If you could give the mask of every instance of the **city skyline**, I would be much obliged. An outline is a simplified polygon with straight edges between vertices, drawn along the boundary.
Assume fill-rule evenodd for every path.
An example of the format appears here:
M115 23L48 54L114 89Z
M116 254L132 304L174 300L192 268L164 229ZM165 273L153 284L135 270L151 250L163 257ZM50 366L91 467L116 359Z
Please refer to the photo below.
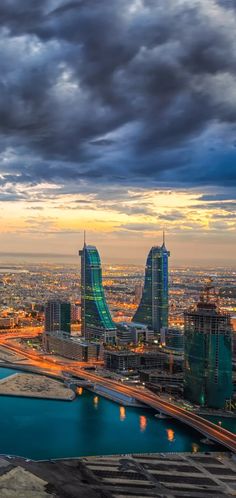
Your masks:
M235 162L236 158L235 139L236 118L234 33L236 29L235 4L230 0L167 0L163 3L150 0L133 0L128 3L123 0L95 1L42 0L38 5L29 5L27 1L3 0L0 6L0 67L1 71L0 124L0 167L1 251L5 253L24 253L75 254L80 244L80 234L86 227L93 242L100 250L104 261L144 263L147 249L155 244L164 226L173 254L172 263L201 264L235 264L236 223Z
M0 496L49 496L53 498L144 496L232 496L236 489L236 207L236 0L0 0L0 363L1 457Z

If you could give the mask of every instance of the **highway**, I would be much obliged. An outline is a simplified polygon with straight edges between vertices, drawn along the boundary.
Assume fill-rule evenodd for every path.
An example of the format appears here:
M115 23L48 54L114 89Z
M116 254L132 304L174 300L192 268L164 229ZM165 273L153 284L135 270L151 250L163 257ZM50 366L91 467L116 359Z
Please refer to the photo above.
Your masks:
M27 351L19 344L9 343L9 335L6 340L2 337L0 339L1 344L18 354L22 354L30 360L31 365L36 366L45 370L53 371L59 373L66 372L70 374L75 375L113 390L132 397L145 404L157 410L178 420L195 429L209 439L221 444L230 450L236 453L236 435L225 429L191 412L163 399L145 388L141 389L99 376L98 374L90 371L84 370L85 364L80 362L72 361L67 362L44 355L37 351Z

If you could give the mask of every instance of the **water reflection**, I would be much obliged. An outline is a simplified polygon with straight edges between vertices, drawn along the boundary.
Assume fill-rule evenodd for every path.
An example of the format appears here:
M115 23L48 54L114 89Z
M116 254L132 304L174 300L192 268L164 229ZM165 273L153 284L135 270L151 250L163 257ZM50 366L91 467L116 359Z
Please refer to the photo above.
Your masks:
M174 430L169 428L169 429L166 430L167 434L167 438L169 442L173 442L175 438L175 435Z
M120 421L124 421L126 417L126 412L125 407L121 406L120 407Z
M139 423L140 427L140 431L143 432L146 430L147 424L147 417L145 416L140 416L139 420L140 424Z
M97 396L96 395L93 399L93 403L95 408L97 409L99 401L99 397Z
M77 393L80 397L83 393L83 387L78 387L76 390Z
M198 452L200 448L198 444L196 443L192 443L192 453L197 453Z

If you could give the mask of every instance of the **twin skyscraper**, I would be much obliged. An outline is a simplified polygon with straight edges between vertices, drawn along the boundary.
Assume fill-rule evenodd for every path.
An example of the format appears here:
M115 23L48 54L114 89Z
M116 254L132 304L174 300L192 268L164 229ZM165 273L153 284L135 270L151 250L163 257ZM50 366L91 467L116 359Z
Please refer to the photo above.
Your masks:
M83 249L78 253L81 257L81 320L82 334L87 338L91 339L104 337L104 342L113 342L116 334L116 325L113 321L106 301L102 281L102 272L100 256L95 246L88 245L84 242ZM162 328L168 326L168 259L171 253L166 249L164 237L162 246L155 246L151 248L147 258L145 273L145 280L143 294L140 303L132 321L146 325L149 329L154 331L154 333L159 334Z

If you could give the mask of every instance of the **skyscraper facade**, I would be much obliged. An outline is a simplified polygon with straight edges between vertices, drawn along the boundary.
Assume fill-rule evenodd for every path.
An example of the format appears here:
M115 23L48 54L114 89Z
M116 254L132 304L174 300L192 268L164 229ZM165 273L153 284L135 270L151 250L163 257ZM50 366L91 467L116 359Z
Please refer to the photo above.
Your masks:
M162 327L168 327L168 259L171 253L166 249L164 239L162 246L156 246L152 247L148 255L145 271L145 282L141 300L137 310L133 318L134 322L142 323L146 325L156 333L160 333Z
M141 300L143 292L143 283L141 282L135 285L134 298L134 303L139 304Z
M106 300L102 283L102 273L100 256L95 246L87 245L85 243L83 248L79 253L81 257L81 333L87 338L98 338L103 336L106 342L113 342L112 340L115 336L116 327L112 319Z
M71 304L68 302L54 301L50 300L52 301L48 301L45 307L45 332L49 332L62 331L69 335L71 331Z
M196 309L185 313L185 330L184 353L184 397L194 403L204 406L215 408L224 408L227 400L230 400L232 395L232 329L229 315L220 312L214 302L210 301L208 297L202 296L201 300L197 305Z

